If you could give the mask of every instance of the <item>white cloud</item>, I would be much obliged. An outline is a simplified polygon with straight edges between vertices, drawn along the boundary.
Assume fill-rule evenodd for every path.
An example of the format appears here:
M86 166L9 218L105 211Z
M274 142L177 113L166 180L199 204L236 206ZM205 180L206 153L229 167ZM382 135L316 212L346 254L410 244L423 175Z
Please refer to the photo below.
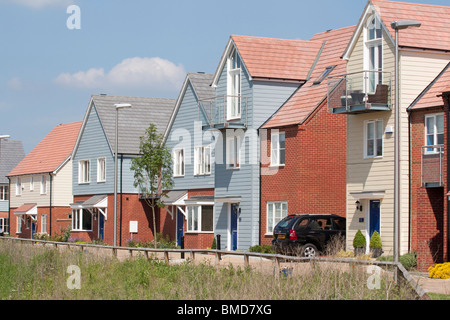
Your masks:
M181 64L176 66L173 62L157 57L148 58L137 57L125 59L107 72L102 68L92 68L86 71L80 71L72 74L68 73L62 73L54 80L58 84L71 87L86 88L92 89L109 87L116 88L147 88L151 87L155 89L179 89L186 75L185 69Z
M18 91L22 89L23 87L22 81L17 77L10 79L7 83L8 88L9 88L13 90Z
M0 0L0 3L12 3L21 5L33 8L37 8L36 9L45 7L52 6L66 7L74 3L74 0Z

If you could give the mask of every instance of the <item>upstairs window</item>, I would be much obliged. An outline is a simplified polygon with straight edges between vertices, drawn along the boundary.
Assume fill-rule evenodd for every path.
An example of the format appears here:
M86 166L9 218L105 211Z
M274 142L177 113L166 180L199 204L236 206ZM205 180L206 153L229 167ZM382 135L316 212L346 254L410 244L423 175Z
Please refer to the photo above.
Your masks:
M180 177L184 176L185 165L184 156L184 149L174 149L173 154L174 152L174 170L173 170L175 178L176 177Z
M240 149L241 145L241 137L239 136L230 136L232 137L227 137L227 147L226 145L227 153L227 167L230 169L239 169L240 167L240 163L241 153Z
M383 120L370 120L365 123L365 157L370 158L377 157L381 157L383 154Z
M16 180L16 196L18 196L22 195L22 184L21 179L19 176Z
M227 120L238 119L241 117L241 61L236 49L233 49L228 58L227 65L228 69L227 82L227 96L228 94L227 103Z
M83 183L89 183L90 181L90 161L88 160L82 160L80 161L79 162L79 166L78 179L78 183L82 184Z
M8 186L0 186L0 201L6 201L8 200L8 196L9 190Z
M272 133L271 134L271 165L274 166L284 165L285 163L285 132L274 132Z
M97 182L105 182L106 180L106 158L98 158L97 161Z
M47 176L43 175L41 177L40 190L40 194L46 194L47 192Z
M207 175L211 173L211 148L206 146L201 146L203 147L196 147L194 151L194 175Z
M383 79L381 71L383 70L383 59L382 36L382 28L381 23L377 17L371 17L368 22L366 26L365 57L365 69L369 71L367 76L368 82L366 85L366 89L367 93L375 93L377 84L382 84Z
M444 143L444 114L434 114L425 116L425 140L426 146L430 146L443 145ZM440 150L437 148L427 148L426 151L428 153L436 153Z

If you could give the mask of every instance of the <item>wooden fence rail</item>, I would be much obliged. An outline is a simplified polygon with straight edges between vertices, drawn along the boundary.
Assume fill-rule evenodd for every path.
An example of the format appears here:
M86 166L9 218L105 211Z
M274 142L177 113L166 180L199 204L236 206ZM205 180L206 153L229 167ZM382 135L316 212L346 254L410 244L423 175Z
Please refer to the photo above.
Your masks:
M345 258L314 257L314 258L261 253L253 252L245 252L207 249L171 249L138 247L126 247L91 244L82 243L64 242L49 241L0 236L0 240L17 241L21 243L41 244L42 246L51 245L55 248L62 246L69 248L77 247L82 251L86 248L94 248L103 249L111 252L112 256L118 257L118 251L128 251L129 257L133 257L135 252L143 253L148 260L150 253L163 253L165 263L170 264L170 254L179 253L182 259L185 254L189 254L191 260L195 262L197 254L214 255L217 266L224 255L231 256L239 256L243 258L244 263L244 267L250 267L250 257L271 260L274 265L274 270L280 270L281 262L301 262L308 263L321 262L347 264L352 266L359 265L374 265L387 268L390 266L397 274L397 278L400 284L404 282L411 286L420 299L430 299L426 293L412 277L402 264L389 261L379 261ZM275 272L275 276L279 276L279 272Z

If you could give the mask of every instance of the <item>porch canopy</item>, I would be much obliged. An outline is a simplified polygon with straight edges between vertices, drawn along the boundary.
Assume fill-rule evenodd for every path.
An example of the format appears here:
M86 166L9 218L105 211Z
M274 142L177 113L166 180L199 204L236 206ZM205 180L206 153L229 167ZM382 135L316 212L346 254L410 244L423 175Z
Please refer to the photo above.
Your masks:
M91 210L95 208L104 215L106 221L107 217L107 211L106 209L108 205L108 199L107 195L97 195L93 196L87 200L83 201L78 201L69 205L73 209L85 209L92 213L94 212Z
M14 214L17 215L37 215L37 204L33 203L31 204L26 204L22 205L18 208L14 210Z

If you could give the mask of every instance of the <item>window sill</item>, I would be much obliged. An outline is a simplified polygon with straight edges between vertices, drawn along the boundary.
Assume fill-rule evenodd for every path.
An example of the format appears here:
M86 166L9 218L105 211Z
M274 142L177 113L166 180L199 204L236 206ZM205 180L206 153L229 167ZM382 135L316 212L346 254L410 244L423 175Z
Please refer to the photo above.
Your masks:
M78 182L79 185L86 185L90 184L90 182Z
M269 168L272 168L285 167L285 164L271 164L270 163Z
M189 234L214 234L214 231L187 231L184 233Z

